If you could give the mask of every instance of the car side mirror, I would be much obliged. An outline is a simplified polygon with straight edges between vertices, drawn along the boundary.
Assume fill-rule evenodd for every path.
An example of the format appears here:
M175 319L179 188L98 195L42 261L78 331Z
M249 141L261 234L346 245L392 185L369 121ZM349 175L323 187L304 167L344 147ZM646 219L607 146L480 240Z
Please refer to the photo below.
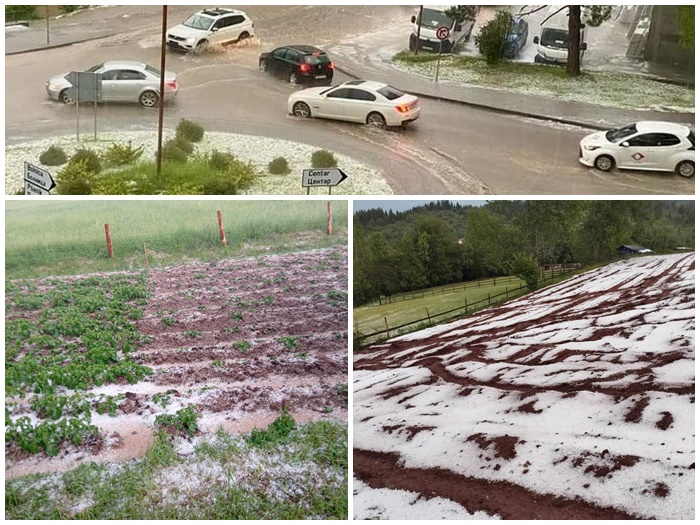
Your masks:
M212 30L210 31L214 32L218 32L219 30L219 28L212 28Z
M539 45L540 41L539 37L537 36L535 36L533 40L534 44Z
M411 22L415 24L417 19L415 15L411 17Z
M620 144L621 147L625 148L629 148L630 146L629 142L625 141Z
M455 32L459 32L462 31L462 25L460 24L456 24L455 28Z

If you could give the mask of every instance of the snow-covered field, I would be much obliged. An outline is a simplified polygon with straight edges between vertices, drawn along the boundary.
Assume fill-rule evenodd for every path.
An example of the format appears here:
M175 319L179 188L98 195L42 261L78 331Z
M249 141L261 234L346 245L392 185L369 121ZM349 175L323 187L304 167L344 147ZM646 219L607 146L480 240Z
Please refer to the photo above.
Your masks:
M215 132L207 132L204 141L196 146L196 153L206 153L214 150L231 153L239 159L253 164L262 175L255 184L245 192L250 195L285 195L306 194L306 189L301 186L302 170L311 168L311 154L320 148L301 143L247 135ZM24 161L40 166L56 176L62 167L45 167L39 161L40 156L51 144L63 148L69 157L77 148L89 148L101 153L113 143L126 144L131 142L134 147L144 145L144 152L141 158L145 160L154 158L157 150L157 139L153 131L101 133L97 142L87 139L77 143L74 136L59 137L7 146L5 150L5 194L15 194L24 189ZM348 175L348 179L332 190L333 194L345 195L380 194L393 194L392 190L378 171L367 165L347 156L334 153L338 166ZM273 175L268 173L267 168L270 161L283 155L288 161L291 172L287 175ZM174 137L174 131L165 131L164 142ZM327 188L311 190L315 194L327 192Z
M479 512L508 519L623 519L627 518L694 519L694 253L624 260L461 320L397 338L355 356L354 391L354 468L356 479L373 489L405 490L429 498L440 497L459 503L470 515ZM371 515L364 489L355 496L355 517ZM381 516L392 516L391 502L402 500L398 495L382 498ZM459 515L437 510L434 519Z

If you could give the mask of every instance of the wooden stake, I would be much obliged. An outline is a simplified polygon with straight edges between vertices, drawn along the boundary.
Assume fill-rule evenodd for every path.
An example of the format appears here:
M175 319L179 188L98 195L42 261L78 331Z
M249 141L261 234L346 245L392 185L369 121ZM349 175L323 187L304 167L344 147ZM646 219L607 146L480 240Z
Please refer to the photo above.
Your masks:
M112 258L113 256L113 247L111 237L110 229L110 225L109 224L105 224L105 230L107 246L109 257Z
M221 241L224 247L228 246L227 245L227 242L223 225L222 215L222 211L217 211L219 228L220 232Z
M327 231L329 236L332 235L332 213L331 202L328 202L327 206L328 208L328 216Z
M149 263L146 244L144 241L144 251L146 263L147 268L149 267Z
M388 318L384 317L385 324L387 336L387 338L390 338L389 331L389 329L387 319Z

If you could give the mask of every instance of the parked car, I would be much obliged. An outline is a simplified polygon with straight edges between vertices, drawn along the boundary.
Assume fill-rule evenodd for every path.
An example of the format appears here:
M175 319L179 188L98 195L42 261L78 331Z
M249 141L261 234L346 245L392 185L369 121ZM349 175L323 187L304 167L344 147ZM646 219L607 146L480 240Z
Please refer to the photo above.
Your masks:
M452 53L460 44L469 39L476 21L469 19L459 22L450 17L447 13L452 6L425 5L422 10L422 14L412 16L411 21L413 28L409 38L409 49L413 51L417 48L421 50L427 50L435 52ZM449 30L446 39L442 40L438 36L438 30L443 27ZM475 6L476 14L479 10L479 6ZM419 15L420 17L420 28L419 25Z
M309 88L293 93L288 100L288 112L300 118L325 118L362 123L383 128L390 126L403 126L419 118L420 112L419 99L412 95L406 94L386 84L372 81L356 80L347 82L331 88Z
M595 168L602 171L609 171L615 168L675 172L686 178L694 177L695 144L694 131L688 126L682 124L663 122L648 121L633 124L606 132L595 133L584 138L580 144L580 162L586 166Z
M514 58L522 49L527 42L529 31L529 25L527 21L520 17L514 17L510 30L506 38L506 43L504 53L505 58Z
M224 44L241 40L254 36L254 23L245 12L238 10L216 8L214 9L205 9L194 14L180 24L168 30L167 35L167 44L170 49L187 52L191 51L209 44Z
M262 71L288 80L292 84L309 84L314 83L318 84L331 85L334 73L334 65L324 50L308 45L291 45L281 47L267 53L262 53L259 58L259 66Z
M160 85L160 70L142 62L130 61L110 61L90 67L86 72L102 74L102 91L101 102L117 102L138 103L145 107L154 107L158 105L160 97L159 93ZM69 104L74 102L67 89L72 86L65 77L70 73L66 72L49 78L46 84L46 90L49 98ZM179 90L176 73L166 71L164 76L165 84L164 100L168 101L176 97Z

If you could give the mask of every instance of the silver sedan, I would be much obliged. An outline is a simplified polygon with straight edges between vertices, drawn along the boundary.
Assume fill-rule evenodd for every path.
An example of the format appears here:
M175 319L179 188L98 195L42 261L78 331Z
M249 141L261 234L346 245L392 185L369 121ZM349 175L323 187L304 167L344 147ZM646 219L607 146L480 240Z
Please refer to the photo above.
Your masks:
M102 64L98 64L87 70L87 72L101 74L102 82L102 95L100 101L105 102L115 102L138 103L145 107L155 107L159 104L160 70L141 62L129 61L109 61ZM69 104L74 102L68 90L72 86L65 77L70 73L66 72L49 78L46 84L46 90L49 98ZM179 88L176 74L166 70L164 77L165 83L164 99L167 101L172 99L177 95Z

